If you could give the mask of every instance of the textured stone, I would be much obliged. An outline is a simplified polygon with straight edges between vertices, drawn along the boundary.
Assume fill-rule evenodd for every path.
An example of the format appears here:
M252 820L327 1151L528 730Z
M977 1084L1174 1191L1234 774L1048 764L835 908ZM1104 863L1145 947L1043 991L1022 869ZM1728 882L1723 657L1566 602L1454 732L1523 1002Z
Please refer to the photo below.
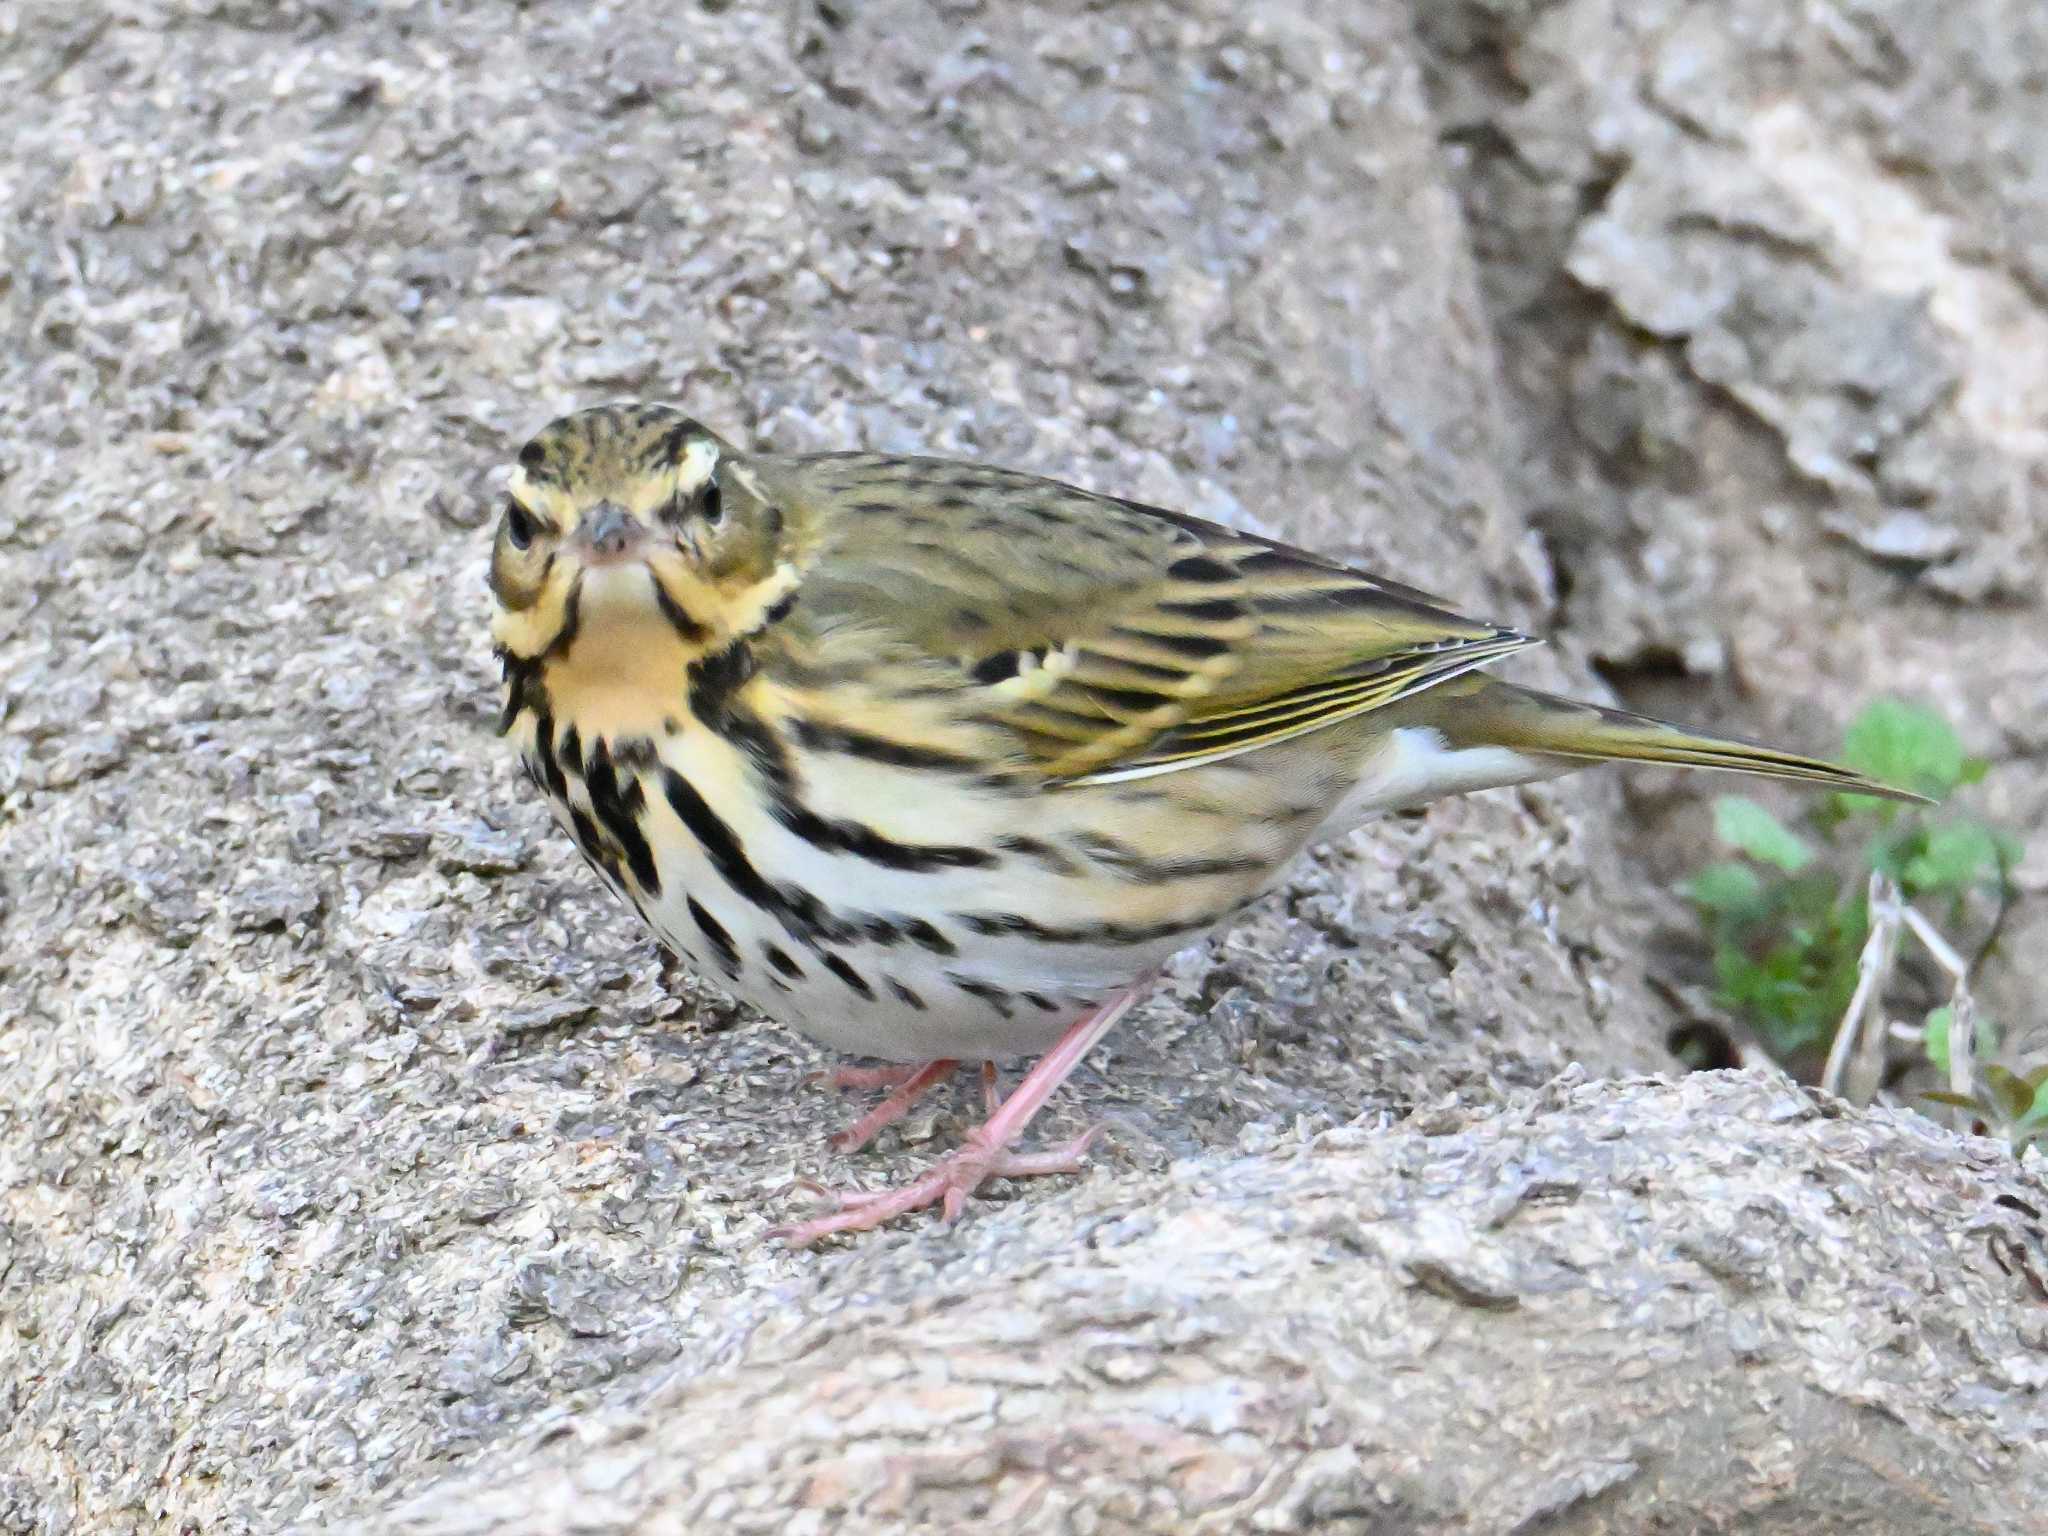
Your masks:
M1952 719L1993 771L1965 804L2028 842L2022 888L2048 890L2048 784L2038 719L2048 658L2039 573L2048 560L2048 201L2048 99L2036 85L2048 60L2048 12L2027 0L1859 0L1852 4L1462 0L1414 7L1455 182L1470 221L1511 405L1510 495L1528 508L1556 573L1556 629L1568 650L1595 661L1630 702L1824 750L1849 714L1882 693L1925 699ZM1646 775L1637 798L1660 871L1696 864L1704 835L1696 802L1663 798ZM2032 975L1993 963L1976 979L1990 1011L2028 1035L2027 1060L2048 1051ZM2030 955L2048 938L2048 909L2030 900L2007 918L2005 952Z
M2047 1416L2038 1389L2048 1374L2048 1244L2041 1185L1994 1145L1960 1143L1913 1113L1853 1113L1763 1076L1700 1074L1680 1083L1560 1081L1440 1125L1336 1129L1275 1155L1187 1160L1144 1182L1135 1208L1099 1183L892 1252L867 1251L837 1267L809 1309L763 1309L715 1367L673 1365L561 1438L348 1529L381 1536L503 1533L959 1529L1122 1532L1791 1530L1908 1536L2033 1531L2048 1500ZM731 1425L780 1425L770 1442Z

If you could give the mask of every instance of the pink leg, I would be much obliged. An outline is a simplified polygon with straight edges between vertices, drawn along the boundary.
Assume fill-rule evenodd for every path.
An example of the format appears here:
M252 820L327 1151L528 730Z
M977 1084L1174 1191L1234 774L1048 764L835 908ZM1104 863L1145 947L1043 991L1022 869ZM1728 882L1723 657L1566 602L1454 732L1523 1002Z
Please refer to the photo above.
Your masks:
M898 1087L926 1068L919 1064L897 1064L877 1067L837 1067L828 1072L816 1073L806 1081L822 1084L840 1090L866 1090Z
M902 1118L926 1092L950 1078L960 1065L956 1059L942 1059L931 1061L903 1076L891 1094L851 1126L830 1138L831 1144L838 1151L851 1152L863 1147L884 1128Z
M930 1172L897 1190L843 1195L840 1209L829 1215L776 1230L790 1246L804 1246L838 1233L872 1229L905 1214L937 1203L948 1221L958 1218L968 1196L989 1177L1020 1176L1074 1171L1096 1132L1091 1130L1046 1153L1014 1154L1008 1148L1095 1043L1134 1005L1149 977L1080 1018L1030 1071L1011 1094L959 1150L939 1162Z

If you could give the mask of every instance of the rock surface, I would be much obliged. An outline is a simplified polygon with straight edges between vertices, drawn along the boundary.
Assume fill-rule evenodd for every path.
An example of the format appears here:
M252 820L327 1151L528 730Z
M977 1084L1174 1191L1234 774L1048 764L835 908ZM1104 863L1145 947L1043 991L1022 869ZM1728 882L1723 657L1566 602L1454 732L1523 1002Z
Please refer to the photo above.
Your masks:
M970 1439L999 1359L916 1393L914 1330L989 1286L1038 1331L1065 1294L1113 1335L1053 1334L1013 1400L1027 1420L1112 1395L1191 1448L1172 1496L1260 1510L1268 1528L1601 1530L1682 1461L1648 1428L1638 1451L1590 1425L1686 1400L1721 1402L1758 1370L1828 1446L1868 1441L1959 1528L2002 1530L2002 1492L2039 1494L2036 1301L2022 1285L2039 1176L1910 1121L1800 1119L1794 1098L1756 1083L1544 1089L1569 1061L1603 1075L1660 1067L1662 1019L1639 968L1641 870L1623 860L1612 784L1595 778L1447 805L1329 849L1215 947L1191 954L1063 1095L1046 1135L1106 1119L1107 1145L1083 1180L818 1255L762 1244L794 1178L898 1178L969 1123L967 1091L849 1164L822 1147L852 1108L807 1081L816 1053L686 979L663 985L651 947L552 835L497 749L480 580L498 467L527 430L570 405L631 393L679 398L723 431L780 447L918 446L1054 472L1349 554L1507 621L1539 622L1554 599L1545 555L1506 496L1493 340L1401 10L1390 3L1014 5L908 0L759 7L239 4L0 9L0 251L0 648L0 1532L448 1528L478 1487L516 1488L527 1528L617 1468L618 1528L741 1529L742 1498L696 1511L593 1438L639 1422L657 1446L721 1445L729 1478L774 1491L782 1452L841 1463L801 1488L817 1508L942 1527L977 1487L1058 1504L1072 1529L1163 1529L1131 1446L1039 1443L1042 1467L899 1473L842 1428L780 1424L763 1397L812 1339L821 1369L909 1357L903 1390ZM1760 1445L1751 1469L1769 1513L1858 1501L1852 1453ZM1341 1382L1201 1342L1297 1295ZM1189 1336L1108 1306L1186 1243L1203 1256ZM1558 1206L1484 1223L1539 1124L1555 1127ZM1910 1195L1837 1208L1808 1187L1827 1155L1898 1167ZM1643 1181L1722 1154L1724 1113L1758 1161L1700 1182L1684 1217ZM1736 1280L1656 1245L1683 1223L1747 1243ZM1003 1311L954 1313L957 1342L1002 1354ZM1805 1221L1824 1210L1835 1247L1793 1274ZM1491 1441L1471 1399L1528 1409ZM1178 1349L1216 1390L1169 1393ZM1247 1439L1272 1428L1299 1442L1265 1464ZM1592 1367L1542 1371L1584 1331ZM1882 1333L1898 1352L1867 1361L1845 1342ZM1401 1438L1411 1403L1443 1438Z
M2048 653L2041 573L2048 564L2048 184L2048 12L2027 0L1859 0L1853 4L1457 0L1415 8L1452 169L1471 227L1517 438L1508 480L1561 574L1557 631L1643 708L1745 719L1759 735L1813 737L1864 700L1888 692L1932 701L1996 769L1974 800L1982 814L2024 832L2048 824ZM2048 1050L2035 981L2023 965L1988 977L1987 1008ZM1664 815L1650 776L1638 804L1662 825L1659 867L1675 871L1700 840L1697 804ZM2048 905L2034 899L2014 912L2007 952L2030 955L2048 941ZM2033 897L2048 890L2048 842L2035 836L2019 879Z
M1830 1111L1779 1082L1704 1073L1678 1084L1558 1082L1496 1110L1326 1133L1292 1155L1191 1159L1130 1190L1097 1184L904 1252L865 1251L798 1307L760 1306L709 1369L693 1361L516 1461L434 1490L359 1531L425 1536L465 1533L965 1530L1225 1532L1784 1530L1922 1536L2035 1530L2048 1500L2043 1299L2048 1299L2048 1234L2002 1147L1961 1145L1921 1117ZM780 1425L776 1434L732 1434L733 1424Z

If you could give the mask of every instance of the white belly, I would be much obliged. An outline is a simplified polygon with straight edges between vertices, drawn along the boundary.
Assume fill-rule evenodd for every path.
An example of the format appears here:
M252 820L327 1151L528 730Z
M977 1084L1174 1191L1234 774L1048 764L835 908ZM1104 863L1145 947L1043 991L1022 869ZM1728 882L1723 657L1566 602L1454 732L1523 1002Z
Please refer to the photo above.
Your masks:
M1253 812L1277 781L1327 783L1329 765L1313 746L1292 743L1190 773L1168 788L1149 782L1022 794L992 789L973 780L821 755L805 758L778 802L756 761L731 739L690 718L625 764L600 745L573 771L546 772L527 733L528 758L562 822L607 880L693 968L762 1011L836 1050L902 1061L1001 1058L1046 1050L1074 1020L1219 924L1269 886L1302 844L1346 832L1374 812L1556 770L1503 749L1448 750L1432 730L1401 728L1375 744L1352 789L1318 822L1311 804L1282 819ZM594 798L592 785L620 785Z
M1077 908L1075 881L1029 857L997 849L1007 830L1020 822L1017 801L929 785L920 775L894 773L895 793L882 795L872 773L835 795L828 767L806 764L805 807L823 807L837 825L849 797L861 806L860 826L897 850L992 850L986 864L967 866L897 854L916 868L819 844L779 822L731 743L692 722L662 744L659 761L635 769L637 827L652 852L657 880L643 882L628 859L590 844L590 828L604 828L598 843L617 843L583 776L564 775L565 798L549 795L556 816L611 884L691 967L753 1006L835 1050L904 1061L998 1058L1042 1052L1084 1011L1123 988L1204 930L1168 921L1120 920Z
M1452 749L1437 730L1413 725L1389 731L1363 763L1355 784L1331 810L1308 840L1315 843L1342 836L1378 814L1423 805L1444 796L1528 782L1569 772L1572 765L1562 760L1532 757L1505 747L1485 746Z

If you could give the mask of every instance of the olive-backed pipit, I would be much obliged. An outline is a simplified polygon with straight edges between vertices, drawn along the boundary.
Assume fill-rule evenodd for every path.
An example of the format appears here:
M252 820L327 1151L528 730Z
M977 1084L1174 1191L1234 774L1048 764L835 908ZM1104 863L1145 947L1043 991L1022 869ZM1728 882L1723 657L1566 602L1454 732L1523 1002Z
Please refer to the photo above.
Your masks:
M1275 884L1295 853L1384 811L1617 759L1736 770L1882 795L1895 792L1832 764L1519 688L1476 670L1534 642L1510 628L1461 618L1421 592L1194 518L996 467L872 453L748 455L666 405L587 409L546 426L519 454L492 557L493 631L508 690L503 719L533 779L592 864L667 944L750 1003L834 1049L909 1063L893 1094L855 1130L862 1140L962 1061L1045 1053L984 1126L926 1177L789 1230L796 1242L873 1225L934 1202L953 1213L987 1176L1071 1169L1083 1146L1019 1155L1014 1138L1165 956L1198 939Z

